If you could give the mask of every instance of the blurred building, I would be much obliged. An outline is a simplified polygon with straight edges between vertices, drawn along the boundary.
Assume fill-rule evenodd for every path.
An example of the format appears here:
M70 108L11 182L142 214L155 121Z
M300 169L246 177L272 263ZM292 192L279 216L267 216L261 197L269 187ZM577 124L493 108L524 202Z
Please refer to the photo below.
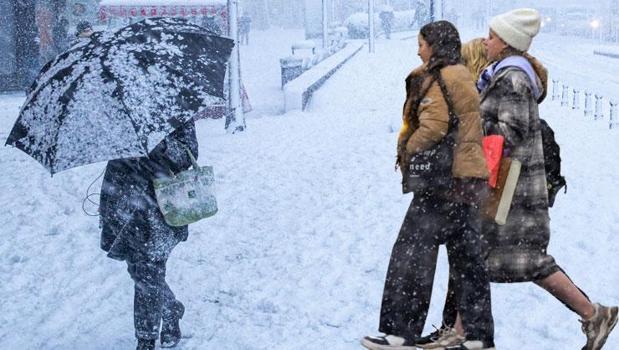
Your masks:
M0 4L0 19L3 23L0 27L0 49L3 53L0 57L0 91L17 90L23 89L30 85L42 66L57 55L67 49L75 31L75 27L79 21L87 20L94 25L97 20L97 13L98 1L94 0L28 0L10 1L2 0Z
M0 56L0 91L18 90L28 86L35 76L39 66L39 52L37 40L37 31L35 23L35 0L23 0L19 1L0 1L0 18L2 21L2 26L0 26L0 51L3 53Z
M322 12L322 0L241 0L242 12L252 17L252 25L257 29L266 29L270 27L291 28L304 28L312 36L316 35L316 32L321 30ZM367 10L367 1L333 0L327 0L328 19L331 24L336 25L340 24L351 14L360 11ZM382 3L389 0L376 0L377 4ZM402 2L407 2L410 0L399 0ZM318 27L315 23L319 23Z

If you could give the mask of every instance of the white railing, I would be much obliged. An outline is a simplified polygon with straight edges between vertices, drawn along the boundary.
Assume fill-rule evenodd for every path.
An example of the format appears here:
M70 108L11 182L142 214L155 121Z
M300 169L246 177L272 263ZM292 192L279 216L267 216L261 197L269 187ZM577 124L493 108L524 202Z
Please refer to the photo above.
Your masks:
M619 102L615 99L608 99L608 104L604 103L605 97L598 93L594 93L588 90L584 90L584 107L583 112L585 117L591 117L593 114L593 120L602 120L607 114L604 112L608 111L609 121L609 129L614 129L619 128L619 115L618 106ZM574 87L570 88L568 84L559 80L552 79L552 88L551 101L559 101L562 107L571 107L572 110L580 110L582 97L580 88ZM561 89L558 88L561 82ZM595 103L592 102L595 97Z

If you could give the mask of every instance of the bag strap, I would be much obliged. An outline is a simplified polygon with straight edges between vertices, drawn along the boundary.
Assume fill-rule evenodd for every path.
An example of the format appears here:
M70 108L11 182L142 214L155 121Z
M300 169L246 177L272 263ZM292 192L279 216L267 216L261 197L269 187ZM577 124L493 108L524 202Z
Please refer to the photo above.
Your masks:
M192 165L195 170L197 170L200 168L194 156L191 151L186 145L181 143L182 146L186 151L191 161Z
M424 89L417 95L411 107L411 113L407 116L411 125L413 120L413 115L416 115L418 111L421 102L429 90L436 79L436 77L432 76L432 81L430 81L424 88L423 79L419 85L419 87Z
M181 143L181 146L184 148L188 155L192 164L192 167L196 170L200 168L200 167L191 151L185 144ZM171 177L175 177L176 175L172 170L168 168L168 172Z
M449 119L448 134L452 127L457 126L458 119L454 109L452 100L449 92L445 84L441 74L440 70L438 70L431 74L432 80L423 91L416 100L413 106L412 113L410 114L416 114L418 110L419 105L427 93L435 80L439 84L442 94L448 107L448 115ZM412 116L409 116L409 119L412 123Z
M448 107L449 123L448 130L448 134L452 128L457 126L459 120L458 119L451 96L443 79L440 71L437 71L436 75L436 79L441 89L443 96Z

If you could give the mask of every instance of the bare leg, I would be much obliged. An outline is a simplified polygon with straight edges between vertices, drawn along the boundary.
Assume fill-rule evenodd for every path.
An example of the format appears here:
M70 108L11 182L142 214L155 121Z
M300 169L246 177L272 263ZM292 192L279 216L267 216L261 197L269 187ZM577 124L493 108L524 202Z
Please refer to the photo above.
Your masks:
M456 317L456 321L454 325L454 327L458 335L463 336L464 336L464 329L462 323L462 322L459 311Z
M559 271L544 279L536 282L536 284L545 289L554 296L568 305L584 320L590 319L594 314L594 306L581 290L576 287L575 285L564 272ZM458 334L463 336L464 334L460 313L458 312L454 326L455 329Z
M580 315L583 320L589 320L594 314L594 306L584 294L579 290L563 271L559 271L549 276L544 279L534 282L546 290L560 300L571 307L574 311Z

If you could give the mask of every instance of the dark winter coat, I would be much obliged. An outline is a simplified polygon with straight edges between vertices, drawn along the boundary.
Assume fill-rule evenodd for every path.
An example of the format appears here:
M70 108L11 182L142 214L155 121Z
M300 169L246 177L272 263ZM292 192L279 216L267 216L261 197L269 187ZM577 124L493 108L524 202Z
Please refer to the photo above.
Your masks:
M525 72L517 67L509 66L495 73L488 86L481 94L481 114L487 133L503 135L511 157L518 160L523 164L506 225L500 226L492 222L485 222L482 231L489 244L487 263L491 280L497 282L511 282L532 281L544 278L559 270L552 256L546 253L550 235L549 224L548 204L540 123L537 97L533 95L531 81ZM538 74L536 83L539 90L545 87Z
M155 261L165 260L178 243L187 239L188 226L173 227L166 224L157 204L152 181L154 177L169 175L168 169L175 173L188 169L191 165L191 161L183 145L191 150L195 157L199 154L194 122L192 120L169 135L146 157L113 160L108 162L103 181L100 200L101 248L107 252L110 258L124 260L139 254Z

